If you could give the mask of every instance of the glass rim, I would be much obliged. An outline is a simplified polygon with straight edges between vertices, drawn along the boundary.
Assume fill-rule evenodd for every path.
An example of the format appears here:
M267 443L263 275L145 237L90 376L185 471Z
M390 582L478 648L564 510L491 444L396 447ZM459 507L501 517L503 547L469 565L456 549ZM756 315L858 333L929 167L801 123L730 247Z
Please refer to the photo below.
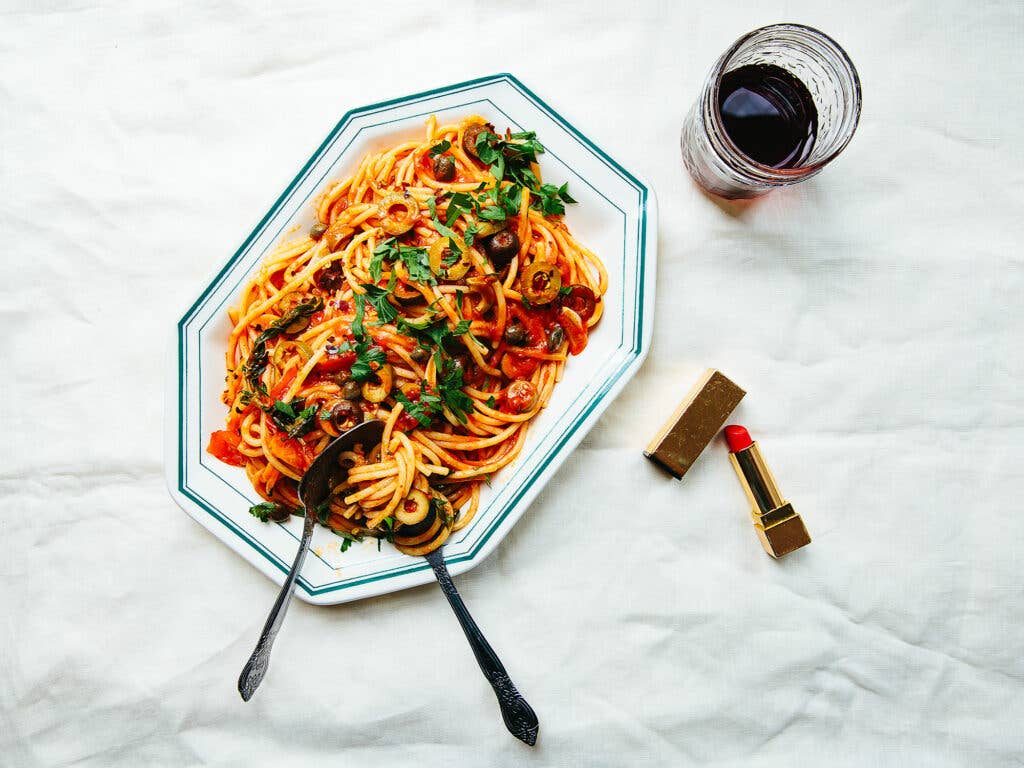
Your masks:
M785 22L767 25L754 29L738 38L718 59L710 73L711 87L706 89L709 99L709 110L722 139L736 158L740 159L756 173L775 181L789 180L819 171L841 153L851 140L859 124L862 102L862 94L859 74L852 60L843 47L832 37L817 28L794 22ZM718 106L719 91L726 64L751 38L775 30L793 30L819 38L837 53L853 78L853 120L849 131L839 144L825 157L811 164L792 168L775 168L760 163L747 155L735 144L722 124Z

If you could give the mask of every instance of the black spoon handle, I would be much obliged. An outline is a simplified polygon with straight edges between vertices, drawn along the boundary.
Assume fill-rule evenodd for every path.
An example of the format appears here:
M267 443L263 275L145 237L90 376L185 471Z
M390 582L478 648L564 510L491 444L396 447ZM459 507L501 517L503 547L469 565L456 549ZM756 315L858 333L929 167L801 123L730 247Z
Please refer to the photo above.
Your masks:
M437 581L461 625L481 669L494 691L507 729L517 738L531 746L535 744L539 728L537 716L512 682L497 655L485 638L467 609L456 588L446 567L441 550L437 549L424 556L432 568Z
M309 548L316 517L307 509L305 516L303 532L298 551L289 573L270 612L252 655L243 668L238 681L238 690L243 700L248 702L262 681L269 665L269 659L273 644L293 596L296 581Z

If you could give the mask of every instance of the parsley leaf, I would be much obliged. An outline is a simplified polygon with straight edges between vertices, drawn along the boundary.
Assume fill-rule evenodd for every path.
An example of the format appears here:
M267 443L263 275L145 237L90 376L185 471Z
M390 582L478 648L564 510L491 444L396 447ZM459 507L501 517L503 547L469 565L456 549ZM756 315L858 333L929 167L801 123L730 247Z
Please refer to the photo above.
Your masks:
M383 366L387 361L386 353L382 348L375 346L370 346L363 341L356 346L357 358L351 368L351 377L354 381L361 382L369 380L374 374L375 370L372 364Z
M494 395L492 395L487 399L486 404L488 408L494 409L496 406L496 399Z
M286 432L287 437L292 438L300 437L308 432L314 427L318 412L317 405L312 405L306 408L303 399L298 399L287 402L276 400L267 412L273 422Z
M398 317L398 311L387 299L391 292L388 288L383 288L370 284L361 284L361 286L366 292L358 296L357 300L360 305L367 301L373 307L378 317L378 324L382 324L390 322Z
M428 205L434 227L442 236L449 238L450 246L455 250L460 250L458 244L461 240L458 234L446 224L441 222L438 217L436 196L432 196L426 200Z
M277 400L276 400L272 407L276 412L283 414L289 419L293 421L296 417L296 413L292 404Z
M268 522L270 514L274 513L278 506L273 502L265 502L251 506L248 512L262 522Z
M380 280L382 273L382 266L385 261L390 263L400 259L405 265L410 277L413 281L433 284L437 283L430 270L427 249L418 247L399 245L396 238L390 238L374 249L369 268L371 278L376 282Z
M481 209L480 214L480 219L487 221L503 221L509 217L503 207L499 205L495 205Z
M424 325L414 325L399 317L398 326L401 332L418 340L422 346L430 348L431 344L440 348L448 337L461 335L469 331L470 324L469 320L462 320L450 330L445 319L441 317Z
M567 192L567 182L560 187L557 187L553 184L546 184L542 185L534 191L534 196L531 202L531 208L539 210L545 215L562 215L565 211L565 203L573 203L577 202Z
M411 280L415 282L435 284L436 280L430 269L428 253L426 248L415 248L403 246L399 251L399 257L405 265Z
M447 151L452 146L449 140L444 140L429 149L429 157L435 157Z
M497 181L508 180L520 185L532 188L536 185L536 178L529 165L537 161L537 155L544 153L544 146L537 140L535 132L522 132L511 134L505 139L483 130L477 137L477 154L481 161L490 165L490 171Z
M473 399L463 391L464 383L462 367L451 358L444 357L439 368L439 375L437 381L437 390L442 402L461 423L466 423L468 414L473 410Z
M346 531L331 529L335 534L342 538L342 542L340 546L340 552L344 553L355 543L363 542L363 536L353 534Z
M358 340L366 338L364 323L365 303L360 295L356 295L356 309L354 318L351 324L351 329L354 337Z
M419 402L414 402L408 399L400 390L396 389L393 393L396 400L402 404L404 411L417 420L422 427L429 427L432 421L433 413L422 400Z
M392 253L395 240L392 238L379 245L373 250L371 260L369 266L369 272L372 280L376 282L381 279L383 262L387 257L390 262L395 258L388 258Z

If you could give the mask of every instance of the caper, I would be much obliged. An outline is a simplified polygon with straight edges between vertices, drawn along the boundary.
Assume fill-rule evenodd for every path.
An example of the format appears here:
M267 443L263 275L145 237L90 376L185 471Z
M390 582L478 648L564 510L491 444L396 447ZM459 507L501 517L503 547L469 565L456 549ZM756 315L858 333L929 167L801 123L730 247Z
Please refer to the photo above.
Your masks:
M355 401L360 399L362 388L360 384L352 380L348 380L341 386L341 397L347 400Z
M559 325L555 325L548 333L547 348L549 352L553 353L560 349L564 342L565 338L564 329Z
M504 336L505 342L511 346L523 346L527 344L528 338L527 332L524 326L516 319L506 330Z
M456 170L454 158L450 155L446 154L436 156L433 162L433 169L435 177L440 181L449 182L455 178Z
M411 351L410 356L413 360L419 363L423 363L429 360L430 356L430 350L421 346L417 346Z
M313 224L309 231L309 236L316 241L320 240L328 228L324 223L318 221Z
M510 228L490 236L484 242L484 248L494 267L499 270L503 269L517 254L520 248L520 242L517 234Z

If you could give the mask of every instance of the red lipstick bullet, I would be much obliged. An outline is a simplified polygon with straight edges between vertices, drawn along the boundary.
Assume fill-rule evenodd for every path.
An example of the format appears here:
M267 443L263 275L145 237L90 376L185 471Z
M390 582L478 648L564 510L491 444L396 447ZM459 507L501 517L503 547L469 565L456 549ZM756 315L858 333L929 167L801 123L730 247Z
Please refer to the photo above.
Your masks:
M751 504L755 528L766 552L774 558L778 558L810 543L811 539L800 516L782 496L756 442L752 440L747 429L737 424L724 427L724 435L730 450L730 459Z

